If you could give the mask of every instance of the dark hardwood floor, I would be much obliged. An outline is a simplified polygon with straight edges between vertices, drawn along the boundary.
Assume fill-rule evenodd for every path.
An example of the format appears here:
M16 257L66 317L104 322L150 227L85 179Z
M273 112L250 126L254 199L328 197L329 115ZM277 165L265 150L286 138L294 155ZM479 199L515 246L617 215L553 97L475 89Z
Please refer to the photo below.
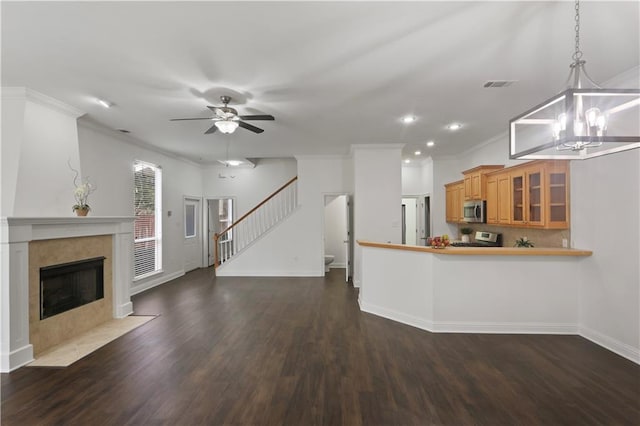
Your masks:
M160 314L155 319L64 369L26 367L2 376L2 425L130 425L147 424L192 425L204 424L267 425L640 425L640 367L578 336L433 334L358 311L357 291L343 282L343 270L334 270L325 278L213 278L212 270L199 270L133 298L135 315Z

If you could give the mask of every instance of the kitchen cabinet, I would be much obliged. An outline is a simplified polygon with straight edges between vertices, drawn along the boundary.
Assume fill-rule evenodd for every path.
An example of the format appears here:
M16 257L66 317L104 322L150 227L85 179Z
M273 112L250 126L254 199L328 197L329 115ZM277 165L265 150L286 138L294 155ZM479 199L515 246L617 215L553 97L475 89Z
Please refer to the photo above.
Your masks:
M542 166L537 165L529 167L520 167L515 170L511 171L511 223L515 225L526 225L529 227L543 227L545 223L544 194L544 172Z
M493 224L510 225L514 227L552 229L569 229L569 170L567 161L554 161L538 160L486 174L487 224Z
M510 174L503 172L495 172L487 175L486 186L486 195L487 207L486 219L488 224L511 224L511 219Z
M545 227L555 229L565 229L569 228L569 180L568 163L565 161L548 161L544 163L545 175L547 183L545 188L546 210L547 223Z
M496 170L502 169L504 165L483 165L467 170L463 172L464 178L464 200L486 200L487 182L486 174Z
M445 185L446 199L446 222L455 223L459 223L463 222L464 187L464 180L453 182Z

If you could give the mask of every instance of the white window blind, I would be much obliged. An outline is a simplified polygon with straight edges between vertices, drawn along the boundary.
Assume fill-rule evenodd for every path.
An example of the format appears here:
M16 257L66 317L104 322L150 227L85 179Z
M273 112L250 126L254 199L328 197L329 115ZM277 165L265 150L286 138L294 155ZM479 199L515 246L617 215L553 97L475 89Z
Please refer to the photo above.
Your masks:
M162 228L161 199L161 167L141 161L134 161L134 212L135 216L134 229L134 279L143 278L162 269L162 257L161 232Z

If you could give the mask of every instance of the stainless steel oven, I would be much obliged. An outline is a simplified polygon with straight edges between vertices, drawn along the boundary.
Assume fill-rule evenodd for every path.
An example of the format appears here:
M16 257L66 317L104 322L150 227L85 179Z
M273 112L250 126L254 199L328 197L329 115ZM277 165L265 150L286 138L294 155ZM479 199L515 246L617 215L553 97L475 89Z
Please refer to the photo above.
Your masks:
M463 209L463 218L464 222L473 223L486 223L486 201L468 201L464 202Z

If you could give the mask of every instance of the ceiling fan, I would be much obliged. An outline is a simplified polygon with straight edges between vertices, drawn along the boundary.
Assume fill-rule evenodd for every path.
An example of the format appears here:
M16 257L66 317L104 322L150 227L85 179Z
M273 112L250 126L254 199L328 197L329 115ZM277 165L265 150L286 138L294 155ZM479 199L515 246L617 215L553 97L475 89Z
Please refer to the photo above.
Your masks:
M232 133L239 127L249 130L255 133L262 133L264 130L245 122L252 120L265 120L274 121L273 115L239 115L236 109L228 106L228 104L231 100L231 97L222 95L220 98L224 106L206 106L216 114L212 117L192 118L184 118L170 119L170 121L201 120L210 120L214 121L214 125L207 130L204 134L211 134L219 130L223 133L228 134Z

